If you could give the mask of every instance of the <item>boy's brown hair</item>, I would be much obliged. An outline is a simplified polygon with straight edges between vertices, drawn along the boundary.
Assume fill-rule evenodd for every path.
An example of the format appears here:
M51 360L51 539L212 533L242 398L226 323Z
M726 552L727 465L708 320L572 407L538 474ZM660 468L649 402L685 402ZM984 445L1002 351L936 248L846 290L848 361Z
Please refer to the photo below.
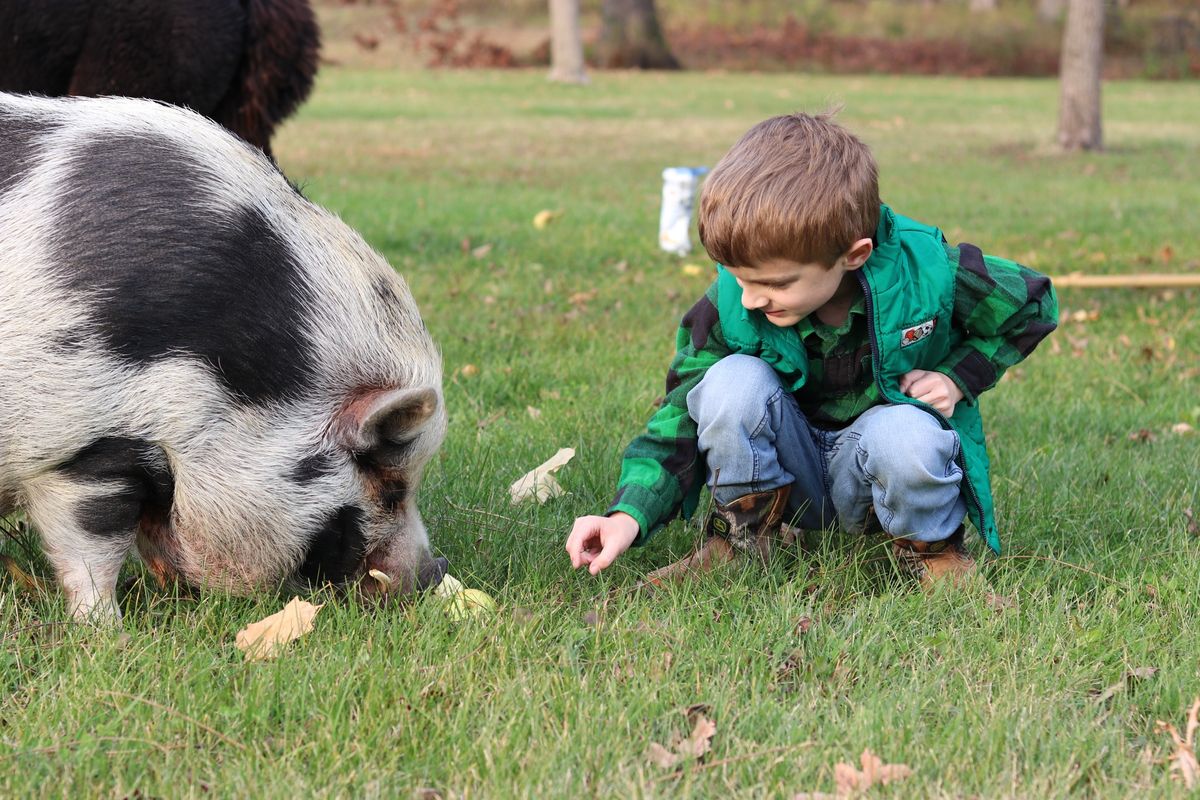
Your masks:
M877 166L869 148L854 135L832 121L833 112L816 115L800 113L770 118L752 127L722 158L705 182L700 201L699 236L711 258L723 265L737 267L753 266L779 257L801 263L820 263L831 267L857 240L874 236L880 213Z

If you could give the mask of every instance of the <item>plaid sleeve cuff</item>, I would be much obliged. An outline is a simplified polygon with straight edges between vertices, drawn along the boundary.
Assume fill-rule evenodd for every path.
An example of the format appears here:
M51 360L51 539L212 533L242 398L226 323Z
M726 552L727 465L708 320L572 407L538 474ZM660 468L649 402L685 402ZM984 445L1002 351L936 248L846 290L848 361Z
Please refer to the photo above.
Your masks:
M974 404L980 394L995 385L1003 371L1000 367L978 350L965 342L955 349L937 370L951 378L964 394L964 399Z
M608 516L616 512L625 512L638 522L639 532L631 546L643 546L663 524L662 519L667 513L667 509L662 508L663 502L656 493L640 486L627 484L619 489L616 497L604 515Z

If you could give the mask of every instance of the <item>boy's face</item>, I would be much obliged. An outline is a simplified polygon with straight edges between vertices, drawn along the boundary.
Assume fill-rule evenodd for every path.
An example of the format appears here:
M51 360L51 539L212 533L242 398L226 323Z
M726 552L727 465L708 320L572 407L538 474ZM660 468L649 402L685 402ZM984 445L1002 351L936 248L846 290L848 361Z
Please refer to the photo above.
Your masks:
M801 263L784 259L769 260L753 267L726 267L742 288L742 304L748 309L762 311L769 321L778 327L790 327L827 304L836 297L842 297L847 288L844 284L847 277L853 280L845 260L841 258L830 268L818 263Z

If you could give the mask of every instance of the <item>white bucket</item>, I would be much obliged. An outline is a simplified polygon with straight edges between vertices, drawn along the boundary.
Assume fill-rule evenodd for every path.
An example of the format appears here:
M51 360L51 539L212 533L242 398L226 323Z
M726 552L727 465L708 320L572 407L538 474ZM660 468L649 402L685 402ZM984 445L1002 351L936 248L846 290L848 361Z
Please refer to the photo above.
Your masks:
M691 251L690 230L690 220L700 176L709 170L705 167L670 167L663 170L662 206L660 216L659 241L661 249L681 256L686 255Z

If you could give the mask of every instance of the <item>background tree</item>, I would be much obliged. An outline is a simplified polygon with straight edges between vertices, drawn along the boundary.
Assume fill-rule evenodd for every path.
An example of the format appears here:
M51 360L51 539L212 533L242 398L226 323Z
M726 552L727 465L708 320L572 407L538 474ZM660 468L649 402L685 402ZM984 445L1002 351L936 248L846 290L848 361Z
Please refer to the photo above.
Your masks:
M600 66L608 68L678 69L680 65L667 46L658 18L654 0L604 0L602 8L602 29L596 48L597 61Z
M579 0L549 0L551 28L551 67L549 79L553 81L579 84L587 82L583 56L583 51L579 20Z
M1065 150L1097 150L1102 148L1101 105L1101 77L1104 17L1105 11L1104 0L1069 0L1060 65L1060 103L1058 133L1058 141Z

